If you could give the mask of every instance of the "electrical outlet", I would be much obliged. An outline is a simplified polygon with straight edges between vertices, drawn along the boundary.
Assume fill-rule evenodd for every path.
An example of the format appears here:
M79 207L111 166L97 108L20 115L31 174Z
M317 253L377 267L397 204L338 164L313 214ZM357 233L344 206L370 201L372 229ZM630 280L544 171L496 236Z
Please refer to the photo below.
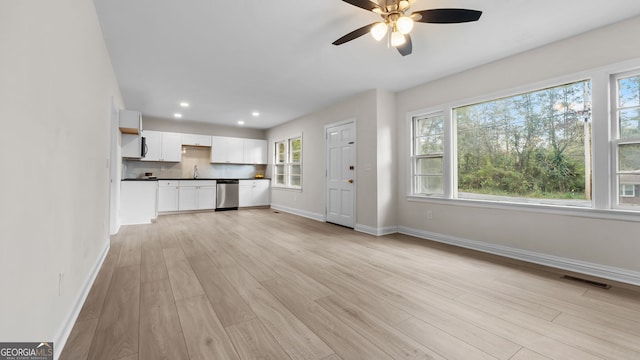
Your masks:
M433 218L433 212L430 210L428 210L426 214L426 216L428 220L432 220Z

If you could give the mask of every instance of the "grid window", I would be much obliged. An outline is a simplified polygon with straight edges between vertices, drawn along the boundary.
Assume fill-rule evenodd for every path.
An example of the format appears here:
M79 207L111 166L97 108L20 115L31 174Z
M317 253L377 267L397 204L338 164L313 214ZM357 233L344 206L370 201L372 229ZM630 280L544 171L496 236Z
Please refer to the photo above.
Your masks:
M444 117L442 113L428 115L423 117L415 117L413 120L413 145L414 193L424 195L443 195L443 165L444 143Z
M300 189L302 185L302 136L276 142L275 145L274 178L275 179L274 186L278 187L293 188Z
M640 198L635 190L636 186L640 186L640 75L618 77L615 82L616 101L614 105L615 109L615 125L617 136L614 140L615 149L616 179L614 180L619 190L618 204L620 207L640 209Z

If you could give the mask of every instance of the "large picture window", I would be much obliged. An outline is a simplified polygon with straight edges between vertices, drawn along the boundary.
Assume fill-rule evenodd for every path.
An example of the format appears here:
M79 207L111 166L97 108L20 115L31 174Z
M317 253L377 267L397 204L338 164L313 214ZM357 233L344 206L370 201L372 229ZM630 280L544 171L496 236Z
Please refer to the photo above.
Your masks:
M582 81L453 109L453 118L456 124L457 144L458 198L464 198L508 201L545 202L582 206L590 206L591 121L590 116L591 90L589 81Z
M274 174L274 186L299 189L302 187L302 136L296 137L281 141L276 142L274 154L275 155L273 172Z

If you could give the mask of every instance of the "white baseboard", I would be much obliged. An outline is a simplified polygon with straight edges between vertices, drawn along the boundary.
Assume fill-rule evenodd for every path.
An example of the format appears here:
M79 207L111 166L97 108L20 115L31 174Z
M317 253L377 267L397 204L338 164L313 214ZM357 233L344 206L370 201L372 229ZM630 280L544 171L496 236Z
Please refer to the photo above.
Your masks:
M306 211L285 206L275 204L271 204L271 208L275 210L289 213L303 217L322 222L326 221L325 216L322 214L315 213Z
M110 248L110 241L108 237L107 240L106 245L88 277L74 305L57 332L53 340L55 346L54 355L54 359L58 359L66 343L74 325L79 315L83 305L96 278L100 270Z
M399 232L397 226L393 226L378 228L376 228L360 224L356 224L354 230L372 235L377 236L382 236L391 234Z
M514 248L446 235L400 226L398 232L404 234L413 236L424 239L448 244L471 249L528 262L566 270L639 286L640 286L640 272L613 267L577 260L550 255Z

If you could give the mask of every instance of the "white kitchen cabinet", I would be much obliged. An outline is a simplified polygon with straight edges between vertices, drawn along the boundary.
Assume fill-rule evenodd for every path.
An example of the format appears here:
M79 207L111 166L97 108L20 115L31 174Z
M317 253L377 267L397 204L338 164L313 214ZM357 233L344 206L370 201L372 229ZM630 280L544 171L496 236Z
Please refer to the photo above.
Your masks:
M215 209L216 201L216 184L215 180L181 180L179 183L179 196L178 207L179 211Z
M159 180L158 183L158 212L178 211L179 209L178 198L179 200L179 182L174 180Z
M119 129L122 134L139 135L142 130L142 115L139 111L125 110L119 110Z
M238 207L248 207L253 206L253 200L252 191L253 185L251 180L239 180L239 192Z
M181 134L181 141L182 145L199 146L210 147L212 144L211 136L207 135L187 134Z
M266 206L270 206L270 181L267 179L260 180L239 180L239 207Z
M197 195L198 201L197 205L199 210L212 209L216 209L216 186L215 182L211 185L203 184L199 186Z
M176 162L180 162L182 157L181 139L181 135L176 133L170 133L144 130L142 133L146 140L147 152L146 156L141 160L146 161L155 161Z
M180 134L170 133L162 133L162 161L173 162L180 162L182 159L182 147Z
M242 138L212 136L211 163L224 163L241 164L244 160L244 143Z
M144 224L151 223L153 219L157 219L157 197L158 181L121 181L121 188L120 220L122 225Z
M189 181L180 181L179 192L179 211L193 210L197 210L197 187L195 182Z
M243 139L243 163L248 164L267 164L267 141L258 139Z
M254 206L270 206L270 180L263 179L261 180L257 180L253 181L253 194L252 192Z

